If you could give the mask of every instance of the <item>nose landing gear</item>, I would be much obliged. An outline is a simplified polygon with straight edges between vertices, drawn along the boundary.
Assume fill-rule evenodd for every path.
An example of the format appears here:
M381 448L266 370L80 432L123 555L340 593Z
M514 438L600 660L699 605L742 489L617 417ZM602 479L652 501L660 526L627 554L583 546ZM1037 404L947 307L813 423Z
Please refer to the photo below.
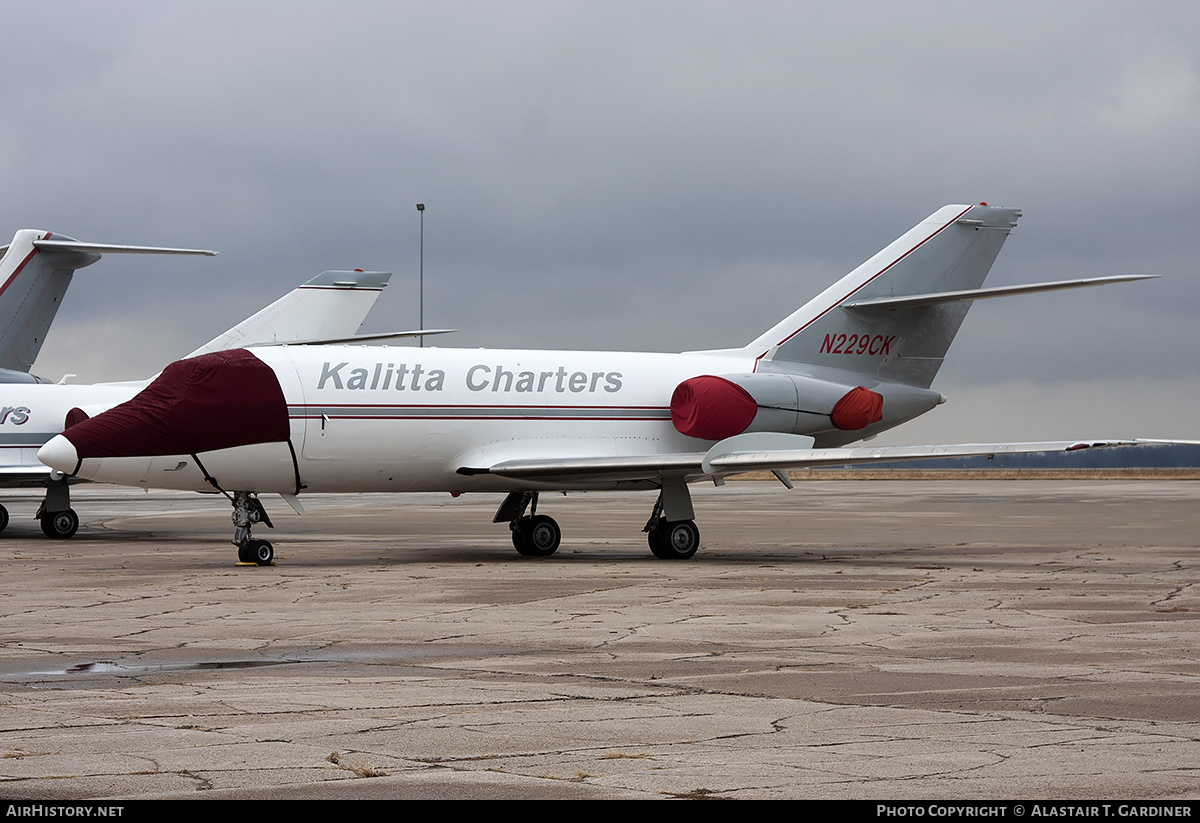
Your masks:
M233 498L233 509L232 520L235 526L235 533L232 543L238 547L238 562L267 566L272 564L274 555L273 546L269 541L253 538L251 532L253 524L261 522L273 529L273 526L260 500L250 492L235 492Z

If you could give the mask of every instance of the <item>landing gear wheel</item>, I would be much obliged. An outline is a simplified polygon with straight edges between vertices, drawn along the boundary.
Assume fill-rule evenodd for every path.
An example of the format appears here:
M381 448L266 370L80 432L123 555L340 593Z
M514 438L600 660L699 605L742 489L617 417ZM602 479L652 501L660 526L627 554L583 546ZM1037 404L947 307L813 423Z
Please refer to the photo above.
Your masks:
M249 549L248 545L243 545L238 547L238 559L240 563L252 563L254 562L249 553Z
M660 520L656 527L648 533L648 544L653 554L660 559L688 559L695 555L700 545L700 537L698 528L692 520L671 522Z
M248 542L245 548L247 558L246 562L256 563L259 566L268 566L272 564L274 554L272 545L269 541L258 539L253 539ZM239 558L242 551L240 548L239 553Z
M4 506L0 505L0 531L3 531L8 525L10 521L10 516L8 511Z
M555 520L547 515L535 515L520 518L518 529L512 531L514 546L522 556L546 557L554 554L560 545L561 531Z
M660 546L661 542L661 538L660 529L656 527L647 532L647 542L654 556L662 558L661 550Z
M44 514L40 519L42 531L49 539L68 539L75 535L79 526L79 518L72 508L61 511Z

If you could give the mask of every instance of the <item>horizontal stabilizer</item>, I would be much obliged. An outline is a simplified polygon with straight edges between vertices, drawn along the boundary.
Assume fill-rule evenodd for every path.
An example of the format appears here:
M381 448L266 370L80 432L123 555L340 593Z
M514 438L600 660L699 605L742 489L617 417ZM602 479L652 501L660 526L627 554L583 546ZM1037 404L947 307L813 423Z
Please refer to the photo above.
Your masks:
M1154 279L1160 275L1121 275L1031 284L913 295L867 299L843 304L844 309L871 309L911 307L1030 294L1150 279Z
M65 252L99 254L121 253L138 254L197 255L210 256L216 256L219 252L211 250L105 244L87 243L71 240L34 240L32 244L35 248L49 252Z
M394 339L401 339L445 334L460 331L457 329L435 329L431 330L419 330L396 332L375 333L340 337L328 337L278 342L272 341L266 341L249 344L243 347L279 345L322 345L368 343L374 343Z
M29 375L75 271L93 264L109 253L192 255L214 256L217 252L210 250L86 243L67 236L35 229L17 230L11 243L0 250L0 383L41 382Z

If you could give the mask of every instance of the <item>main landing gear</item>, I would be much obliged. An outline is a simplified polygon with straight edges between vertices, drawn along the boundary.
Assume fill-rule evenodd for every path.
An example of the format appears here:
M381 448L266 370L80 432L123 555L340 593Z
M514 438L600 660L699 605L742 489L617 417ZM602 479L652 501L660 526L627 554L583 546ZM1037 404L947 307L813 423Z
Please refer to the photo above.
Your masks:
M643 531L647 534L647 542L654 556L662 559L679 560L693 558L700 546L700 532L694 521L694 514L687 485L683 477L663 477L661 491ZM494 523L508 522L514 547L522 556L545 557L556 553L561 539L561 531L555 520L549 516L536 514L538 492L510 492L498 509L493 519Z
M543 557L553 555L560 545L561 531L556 521L549 516L536 514L538 492L512 492L505 499L495 514L493 522L498 523L508 521L511 532L513 546L522 556ZM529 515L524 513L529 508Z
M643 529L647 536L647 542L654 556L661 559L688 559L695 555L700 545L700 534L695 522L688 489L682 478L664 478L661 491L649 518Z
M232 520L235 526L235 533L232 543L238 547L238 562L266 566L272 565L274 555L273 546L269 541L253 538L251 533L252 525L261 522L273 529L273 526L260 500L250 492L235 492L232 500L233 508Z

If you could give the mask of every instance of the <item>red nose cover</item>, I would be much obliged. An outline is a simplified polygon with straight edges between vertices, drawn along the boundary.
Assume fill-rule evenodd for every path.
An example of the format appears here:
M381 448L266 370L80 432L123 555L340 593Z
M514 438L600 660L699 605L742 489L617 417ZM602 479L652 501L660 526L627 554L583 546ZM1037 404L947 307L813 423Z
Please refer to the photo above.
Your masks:
M860 386L851 390L836 403L831 413L831 419L834 426L842 430L859 430L882 419L883 396L864 387Z
M207 354L173 363L136 397L105 412L72 425L62 434L74 445L80 458L190 454L263 442L281 442L289 439L289 420L284 395L273 370L246 350L240 349Z
M757 412L757 403L742 387L726 379L710 375L703 375L685 380L675 388L671 402L671 420L676 429L684 435L707 440L719 440L742 433L752 422Z

